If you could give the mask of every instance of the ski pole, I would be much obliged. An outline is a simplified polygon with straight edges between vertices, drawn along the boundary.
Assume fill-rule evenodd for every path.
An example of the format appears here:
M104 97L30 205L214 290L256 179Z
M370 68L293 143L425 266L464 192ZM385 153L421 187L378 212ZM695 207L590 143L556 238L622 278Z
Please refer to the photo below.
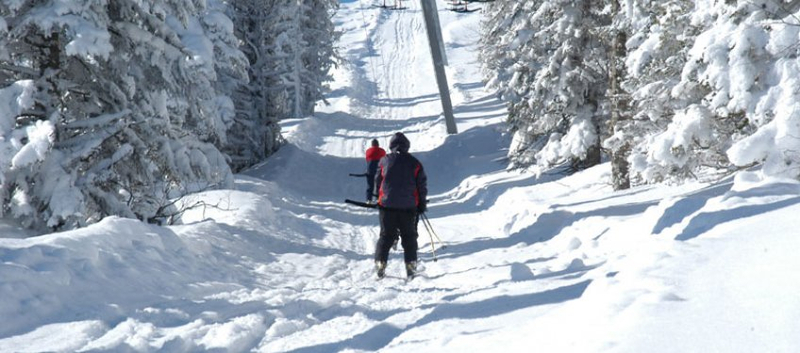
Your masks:
M440 244L441 249L442 248L445 247L442 240L434 230L433 232L433 227L431 222L426 218L427 223L428 223L430 228L434 235L434 236Z
M433 237L434 237L439 241L440 245L440 247L444 247L441 240L433 229L432 225L427 217L423 213L423 223L427 230L431 236L433 242Z
M435 232L431 223L427 216L423 213L422 215L423 221L426 227L426 229L429 229L429 233L436 238L439 242L441 246L441 249L445 247L442 240L441 239Z
M428 234L431 238L431 251L433 254L433 262L439 261L439 258L436 257L436 248L435 241L433 241L433 235L430 234L432 234L429 229Z
M433 257L434 262L438 262L438 259L435 252L435 242L433 238L433 234L432 229L428 227L430 226L425 221L426 218L424 213L421 213L423 221L423 224L429 234L431 240L431 244Z

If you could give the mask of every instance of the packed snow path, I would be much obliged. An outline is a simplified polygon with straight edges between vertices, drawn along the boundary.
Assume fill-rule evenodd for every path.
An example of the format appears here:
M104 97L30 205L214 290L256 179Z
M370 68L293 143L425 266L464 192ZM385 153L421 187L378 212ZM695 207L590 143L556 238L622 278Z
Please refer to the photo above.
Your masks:
M26 239L0 239L0 352L146 351L315 352L357 351L450 352L743 351L797 352L800 278L796 256L800 185L793 181L762 180L749 172L713 185L695 183L679 187L653 186L612 194L605 165L568 177L555 173L538 176L505 171L504 105L482 87L476 55L480 14L454 14L439 4L449 62L449 76L460 134L446 135L418 3L406 0L406 10L385 11L366 1L344 3L336 18L343 35L339 46L345 63L334 72L333 92L314 117L283 122L289 144L264 164L237 177L237 189L203 193L183 200L192 207L178 226L158 227L113 217L87 229ZM376 211L343 205L343 198L362 199L366 188L363 178L347 177L364 169L363 153L372 137L385 145L396 130L405 132L430 177L430 220L446 247L437 249L439 262L433 262L429 234L420 227L421 276L408 284L403 279L401 252L392 251L386 280L376 281L372 256L378 231Z

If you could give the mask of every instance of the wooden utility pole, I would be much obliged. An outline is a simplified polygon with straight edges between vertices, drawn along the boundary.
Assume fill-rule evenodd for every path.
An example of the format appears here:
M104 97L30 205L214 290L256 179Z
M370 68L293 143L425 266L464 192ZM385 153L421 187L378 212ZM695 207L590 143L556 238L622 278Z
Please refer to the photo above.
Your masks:
M444 66L449 66L448 61L445 49L442 35L441 26L439 21L438 10L436 3L436 0L432 0L431 3L432 9L434 14L433 19L434 17L435 26L436 30L435 30L437 37L437 44L439 45L442 58L442 62Z
M439 25L438 14L436 7L435 0L421 0L428 38L432 56L435 73L441 99L448 134L457 134L457 128L455 122L446 74L444 68L445 63L444 48L442 41L441 29Z

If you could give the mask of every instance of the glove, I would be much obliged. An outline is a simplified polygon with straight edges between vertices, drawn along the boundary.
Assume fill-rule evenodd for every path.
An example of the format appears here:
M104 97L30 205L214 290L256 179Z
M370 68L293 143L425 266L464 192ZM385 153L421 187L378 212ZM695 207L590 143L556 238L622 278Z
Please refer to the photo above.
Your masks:
M417 207L417 212L418 214L425 213L427 209L426 203L422 202L420 202Z

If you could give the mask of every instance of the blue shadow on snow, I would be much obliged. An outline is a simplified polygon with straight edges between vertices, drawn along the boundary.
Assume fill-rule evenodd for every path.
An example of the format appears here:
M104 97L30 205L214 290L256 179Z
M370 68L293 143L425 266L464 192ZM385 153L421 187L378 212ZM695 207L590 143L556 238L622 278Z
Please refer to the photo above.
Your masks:
M665 210L663 214L654 227L652 234L658 234L665 229L681 222L688 216L698 211L706 204L709 199L723 195L729 191L732 187L732 181L729 181L700 190L687 197L681 199Z
M795 197L768 204L744 206L729 210L723 210L714 212L702 213L693 218L684 230L674 239L683 241L692 239L710 230L720 224L742 218L754 216L776 210L796 204L800 202L800 197Z
M581 297L592 280L587 280L578 283L546 291L513 296L499 296L476 302L466 303L447 303L435 305L435 309L416 322L404 328L385 323L381 323L366 331L343 341L316 345L292 350L293 353L335 352L347 349L354 350L377 351L385 347L401 333L434 322L451 319L469 320L496 316L531 307L561 303Z

